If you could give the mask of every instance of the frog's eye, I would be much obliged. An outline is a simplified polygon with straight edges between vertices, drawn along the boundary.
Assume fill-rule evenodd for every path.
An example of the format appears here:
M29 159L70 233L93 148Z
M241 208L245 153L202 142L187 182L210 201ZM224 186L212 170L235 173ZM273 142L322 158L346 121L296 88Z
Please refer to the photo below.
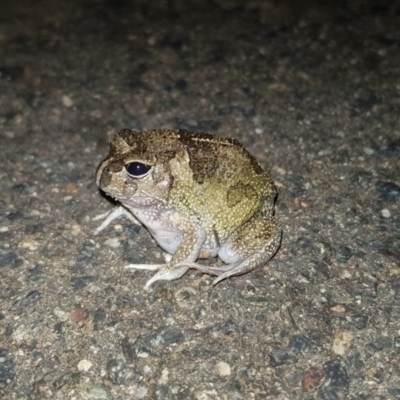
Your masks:
M144 178L149 172L151 168L151 166L138 162L133 162L126 165L125 164L125 169L129 177L133 178L138 179Z

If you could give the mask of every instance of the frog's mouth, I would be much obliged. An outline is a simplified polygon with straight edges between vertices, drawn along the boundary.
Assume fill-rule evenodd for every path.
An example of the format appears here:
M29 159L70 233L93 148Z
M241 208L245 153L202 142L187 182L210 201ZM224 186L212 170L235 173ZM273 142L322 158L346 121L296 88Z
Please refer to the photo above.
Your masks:
M135 194L137 191L137 186L128 181L127 188L125 192L116 191L114 187L112 190L108 187L101 189L107 196L129 208L146 208L161 204L166 205L166 200L159 199L155 196L148 194Z
M113 175L109 185L105 186L99 186L101 190L103 190L106 194L112 198L121 202L126 202L134 198L143 196L136 196L138 190L138 186L134 181L127 180L122 177L117 175Z

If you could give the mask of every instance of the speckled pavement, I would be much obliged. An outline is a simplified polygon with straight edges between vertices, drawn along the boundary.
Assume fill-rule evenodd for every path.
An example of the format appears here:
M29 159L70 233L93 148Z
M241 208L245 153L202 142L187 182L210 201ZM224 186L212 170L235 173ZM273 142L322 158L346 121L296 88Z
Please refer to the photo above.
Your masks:
M213 1L40 1L16 0L0 8L0 399L189 399L206 400L275 399L400 399L400 2L356 0L346 2L217 0ZM98 191L94 178L99 161L107 154L109 133L125 126L133 129L180 128L231 136L241 140L271 174L279 190L275 211L284 231L281 247L274 259L261 269L211 286L212 277L193 270L174 282L157 282L149 293L142 289L152 272L123 270L125 263L156 263L163 255L146 230L121 219L96 237L92 233L99 223L92 219L115 206Z

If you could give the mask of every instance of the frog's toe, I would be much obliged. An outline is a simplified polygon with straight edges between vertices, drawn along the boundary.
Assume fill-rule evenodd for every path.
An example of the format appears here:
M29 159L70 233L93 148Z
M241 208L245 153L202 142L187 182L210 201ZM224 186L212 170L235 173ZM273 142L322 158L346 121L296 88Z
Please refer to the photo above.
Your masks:
M230 264L231 265L224 265L215 267L196 263L185 263L186 264L183 264L189 268L195 269L199 271L207 274L214 275L218 276L231 269L234 265Z
M171 281L177 279L181 277L187 272L188 268L188 267L180 265L176 266L165 265L161 268L160 268L158 272L150 279L146 282L145 287L144 285L145 290L148 290L151 285L155 282L161 280Z
M218 276L213 282L212 284L215 285L219 282L231 276L243 274L247 272L243 263L236 263L228 264L216 267L194 263L185 263L184 265L189 268L195 269L206 274Z
M126 269L133 269L144 270L157 271L167 265L168 264L129 264L124 267Z
M98 215L92 218L93 221L104 220L93 232L94 235L97 235L112 223L113 221L122 217L129 219L132 223L136 225L140 225L140 223L128 210L121 206L118 206L104 213Z
M266 264L269 259L265 259L258 254L255 254L245 259L240 262L229 264L225 266L222 273L214 280L212 284L215 285L225 279L233 276L242 275L247 273L261 266Z
M223 270L221 274L214 280L212 284L215 285L225 279L233 276L245 274L254 269L262 264L257 258L257 254L250 257L239 262L234 263L226 265Z
M212 285L214 286L223 280L232 276L237 275L235 274L240 274L240 271L235 271L235 268L233 268L221 274L215 279L213 280Z
M169 281L173 280L178 279L186 273L189 268L187 266L180 264L176 266L172 266L168 264L130 264L123 267L126 269L133 269L154 271L158 271L152 278L147 281L144 287L146 290L155 282L159 280L164 280Z

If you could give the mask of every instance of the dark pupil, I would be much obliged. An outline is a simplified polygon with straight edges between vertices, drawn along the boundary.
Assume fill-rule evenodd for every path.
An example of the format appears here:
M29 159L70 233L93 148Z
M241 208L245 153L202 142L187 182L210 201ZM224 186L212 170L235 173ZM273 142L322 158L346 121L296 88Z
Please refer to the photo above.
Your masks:
M131 163L126 165L125 168L129 175L134 176L140 176L146 174L150 169L152 167L139 162L133 162Z

